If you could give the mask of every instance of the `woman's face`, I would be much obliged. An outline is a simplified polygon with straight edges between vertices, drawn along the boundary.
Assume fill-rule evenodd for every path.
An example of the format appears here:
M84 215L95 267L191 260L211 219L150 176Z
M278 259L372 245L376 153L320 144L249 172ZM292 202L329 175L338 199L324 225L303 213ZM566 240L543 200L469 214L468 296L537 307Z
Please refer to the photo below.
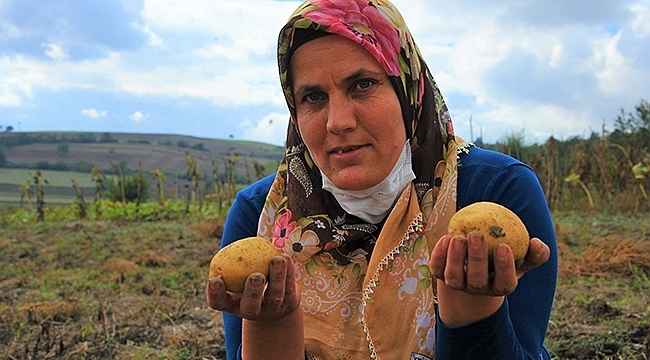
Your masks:
M337 187L347 190L362 190L378 184L390 173L398 158L406 140L406 136L399 101L386 73L378 62L358 44L341 36L329 35L312 40L299 47L294 53L291 60L291 70L298 128L313 160L320 169Z

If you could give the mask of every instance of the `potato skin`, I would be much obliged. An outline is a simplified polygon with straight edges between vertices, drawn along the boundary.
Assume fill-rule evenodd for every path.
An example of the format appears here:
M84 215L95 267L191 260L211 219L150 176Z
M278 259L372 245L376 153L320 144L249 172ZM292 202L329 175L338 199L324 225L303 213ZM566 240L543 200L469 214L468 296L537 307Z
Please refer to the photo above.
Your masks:
M282 252L268 240L260 237L250 237L238 240L220 249L213 257L210 264L210 270L209 274L210 278L219 276L223 279L227 291L238 293L242 293L247 277L254 272L263 273L268 280L270 263L273 256L278 255Z
M525 226L519 217L513 212L502 205L491 202L477 202L460 209L451 219L448 228L448 233L452 235L460 235L467 236L470 232L475 231L482 233L486 238L488 242L488 251L491 263L493 248L500 243L505 243L511 248L515 259L516 267L522 264L529 247L530 239L529 234Z

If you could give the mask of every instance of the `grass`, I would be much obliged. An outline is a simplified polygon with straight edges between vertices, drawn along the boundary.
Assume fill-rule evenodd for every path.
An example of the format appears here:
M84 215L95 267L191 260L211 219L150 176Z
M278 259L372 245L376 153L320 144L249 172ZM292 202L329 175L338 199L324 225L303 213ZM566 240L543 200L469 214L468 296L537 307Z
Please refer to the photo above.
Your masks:
M40 170L43 179L47 179L49 186L72 187L71 178L76 179L80 187L93 187L94 184L89 173L81 172L58 171L50 170ZM22 183L29 181L33 183L33 179L29 170L25 169L14 169L0 168L0 184L20 185Z
M74 199L74 196L55 195L46 195L45 199L47 204L58 205L71 205ZM3 204L20 204L21 199L20 194L14 193L0 192L0 207ZM34 196L32 199L32 203L36 203L36 199ZM28 200L24 199L25 207ZM93 199L86 199L86 201L90 201Z

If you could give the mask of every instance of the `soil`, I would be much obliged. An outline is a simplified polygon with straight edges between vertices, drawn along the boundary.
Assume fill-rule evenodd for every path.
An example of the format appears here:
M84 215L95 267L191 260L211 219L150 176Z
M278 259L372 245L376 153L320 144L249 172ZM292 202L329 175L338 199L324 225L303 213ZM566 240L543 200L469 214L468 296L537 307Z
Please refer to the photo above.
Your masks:
M225 359L223 327L220 313L207 307L204 298L205 280L213 252L218 248L218 238L200 235L202 228L193 224L158 223L150 224L91 222L66 224L36 225L4 228L0 238L0 359ZM209 228L208 233L215 234L215 229Z
M4 226L0 232L0 359L225 359L223 327L220 313L207 308L204 298L204 287L210 260L219 243L220 224L71 222L64 224L34 224L22 226ZM629 237L599 237L597 241L575 240L575 229L558 229L561 259L559 284L546 342L555 359L648 359L650 352L650 279L650 258L638 255L650 254L649 230L645 229Z

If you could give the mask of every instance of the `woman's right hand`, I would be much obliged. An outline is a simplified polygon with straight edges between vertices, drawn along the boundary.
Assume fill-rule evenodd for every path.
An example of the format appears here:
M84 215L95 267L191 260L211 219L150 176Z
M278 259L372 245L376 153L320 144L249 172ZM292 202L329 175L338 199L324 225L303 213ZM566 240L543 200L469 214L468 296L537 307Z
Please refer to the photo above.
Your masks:
M206 287L206 296L208 305L213 309L228 312L244 319L262 323L274 322L294 312L300 306L300 298L295 281L294 267L291 259L287 254L274 256L271 262L268 283L262 273L252 273L247 279L244 290L241 294L226 291L224 282L220 277L210 278Z

